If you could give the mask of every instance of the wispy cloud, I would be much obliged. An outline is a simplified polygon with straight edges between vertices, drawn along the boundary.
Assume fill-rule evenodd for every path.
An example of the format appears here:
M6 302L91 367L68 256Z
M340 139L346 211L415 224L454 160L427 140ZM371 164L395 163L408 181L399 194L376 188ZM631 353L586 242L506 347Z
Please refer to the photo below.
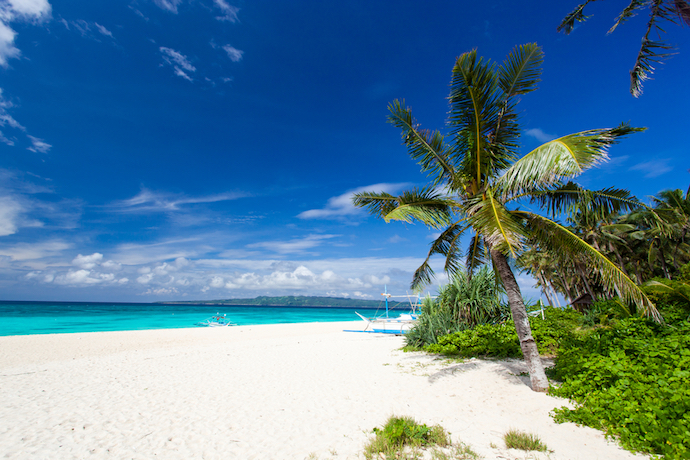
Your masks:
M361 187L351 190L341 195L328 199L326 206L321 209L314 209L302 212L297 217L304 219L342 219L354 215L361 214L363 211L352 204L352 197L354 193L371 192L379 192L394 193L412 185L408 183L380 183Z
M179 52L167 47L160 47L159 49L165 62L174 68L175 74L189 81L193 79L187 74L196 71L196 69L191 63L187 57Z
M51 14L51 6L47 0L11 0L0 3L0 66L7 67L9 59L18 58L21 54L20 50L15 47L15 41L16 33L10 26L10 22L31 22L38 23L50 18Z
M557 138L558 136L551 134L545 133L542 129L538 128L534 128L525 131L525 135L532 137L536 139L540 142L544 143L548 142Z
M182 2L182 0L154 0L154 3L160 8L176 14L179 12L177 8Z
M181 210L181 206L205 203L210 203L240 199L250 195L238 192L218 194L199 197L190 197L159 192L154 192L147 189L143 189L139 194L129 199L116 202L107 207L118 209L124 212L169 212Z
M234 23L238 21L238 13L240 9L227 3L225 0L214 0L215 6L221 10L221 16L215 18L221 21L226 21Z
M32 141L32 146L27 148L28 150L39 153L47 153L52 146L41 139L35 137L28 134L28 138Z
M235 48L232 46L228 44L223 46L223 50L227 53L228 57L234 62L238 62L242 59L244 52Z
M309 235L305 237L284 241L269 241L250 244L246 247L254 249L266 249L281 254L288 254L301 253L309 249L311 249L320 245L326 240L338 237L340 235L333 235L325 234L323 235Z
M645 172L644 177L647 178L654 178L662 175L673 170L672 166L669 165L670 159L665 158L663 159L659 159L646 162L639 163L629 168L629 170L634 171L641 171Z

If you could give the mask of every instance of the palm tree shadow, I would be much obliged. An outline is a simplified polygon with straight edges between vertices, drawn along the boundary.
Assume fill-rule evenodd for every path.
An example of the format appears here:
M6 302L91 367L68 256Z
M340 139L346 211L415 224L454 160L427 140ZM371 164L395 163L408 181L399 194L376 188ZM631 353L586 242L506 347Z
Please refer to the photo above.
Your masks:
M483 358L481 359L473 358L464 362L456 363L445 367L430 375L428 379L431 384L443 378L449 377L457 373L467 372L479 369L486 366L491 366L494 373L504 378L509 382L515 384L521 384L531 388L531 383L526 364L524 360L511 358L501 359ZM554 364L552 358L542 358L545 367L550 367Z

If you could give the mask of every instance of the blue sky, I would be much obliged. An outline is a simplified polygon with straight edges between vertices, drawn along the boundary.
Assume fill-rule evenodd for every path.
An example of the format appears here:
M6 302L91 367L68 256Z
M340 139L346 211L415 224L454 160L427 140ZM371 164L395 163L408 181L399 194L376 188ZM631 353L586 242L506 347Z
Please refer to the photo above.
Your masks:
M158 0L0 0L0 300L154 301L254 297L258 295L324 295L378 299L385 283L392 292L405 293L435 234L422 226L381 222L350 205L351 192L366 190L397 192L427 181L401 144L399 131L386 123L387 103L403 97L424 128L444 129L451 69L457 56L476 47L484 57L501 62L515 45L534 41L543 47L545 59L541 88L521 101L524 153L547 140L576 131L614 126L623 121L649 128L611 149L611 162L579 178L585 187L625 187L642 199L668 188L688 189L688 171L688 29L670 25L666 38L679 53L660 67L637 100L628 93L629 75L647 19L636 17L609 36L605 34L623 3L612 0L591 5L592 18L567 37L555 29L577 2L522 1L449 2ZM528 278L520 279L527 296L538 297Z

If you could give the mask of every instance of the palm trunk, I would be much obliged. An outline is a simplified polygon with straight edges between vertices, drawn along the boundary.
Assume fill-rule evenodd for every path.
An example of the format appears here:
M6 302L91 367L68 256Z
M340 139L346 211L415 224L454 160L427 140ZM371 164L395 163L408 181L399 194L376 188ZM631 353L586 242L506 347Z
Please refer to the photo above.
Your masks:
M528 369L533 390L543 392L547 390L549 385L537 347L536 343L531 333L531 329L528 317L518 284L510 267L505 256L500 252L492 248L490 251L492 259L505 288L524 359Z
M542 291L546 297L548 301L550 306L555 306L555 302L554 302L550 292L549 290L549 286L544 276L542 271L538 276L537 274L537 278L540 282L542 286Z

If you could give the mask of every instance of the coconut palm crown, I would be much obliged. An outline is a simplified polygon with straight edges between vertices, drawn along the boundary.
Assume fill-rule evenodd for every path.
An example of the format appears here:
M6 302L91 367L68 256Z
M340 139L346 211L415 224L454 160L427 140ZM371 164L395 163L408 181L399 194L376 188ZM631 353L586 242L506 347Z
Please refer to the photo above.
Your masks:
M622 137L644 129L622 124L614 128L591 130L568 135L546 143L521 157L518 153L520 132L516 107L521 96L535 90L540 79L543 53L535 43L514 47L501 66L478 57L476 50L465 53L458 58L453 68L449 101L448 134L421 129L403 101L394 101L389 107L388 121L400 129L409 154L433 180L428 187L408 191L396 196L386 193L365 192L354 195L353 203L386 220L419 221L442 232L432 244L427 258L414 274L412 288L418 289L429 283L434 274L429 261L434 254L445 257L445 270L452 275L465 266L470 270L491 260L505 287L534 390L543 392L548 385L531 332L522 296L507 259L516 257L526 248L536 246L564 254L575 254L601 277L602 284L649 315L659 319L658 313L644 293L613 263L566 227L556 221L556 217L568 213L575 205L605 212L623 211L639 207L639 202L626 191L610 188L597 191L587 190L571 182L572 178L608 159L607 150ZM471 232L469 249L462 248L461 237ZM536 207L545 211L544 215L528 210Z

